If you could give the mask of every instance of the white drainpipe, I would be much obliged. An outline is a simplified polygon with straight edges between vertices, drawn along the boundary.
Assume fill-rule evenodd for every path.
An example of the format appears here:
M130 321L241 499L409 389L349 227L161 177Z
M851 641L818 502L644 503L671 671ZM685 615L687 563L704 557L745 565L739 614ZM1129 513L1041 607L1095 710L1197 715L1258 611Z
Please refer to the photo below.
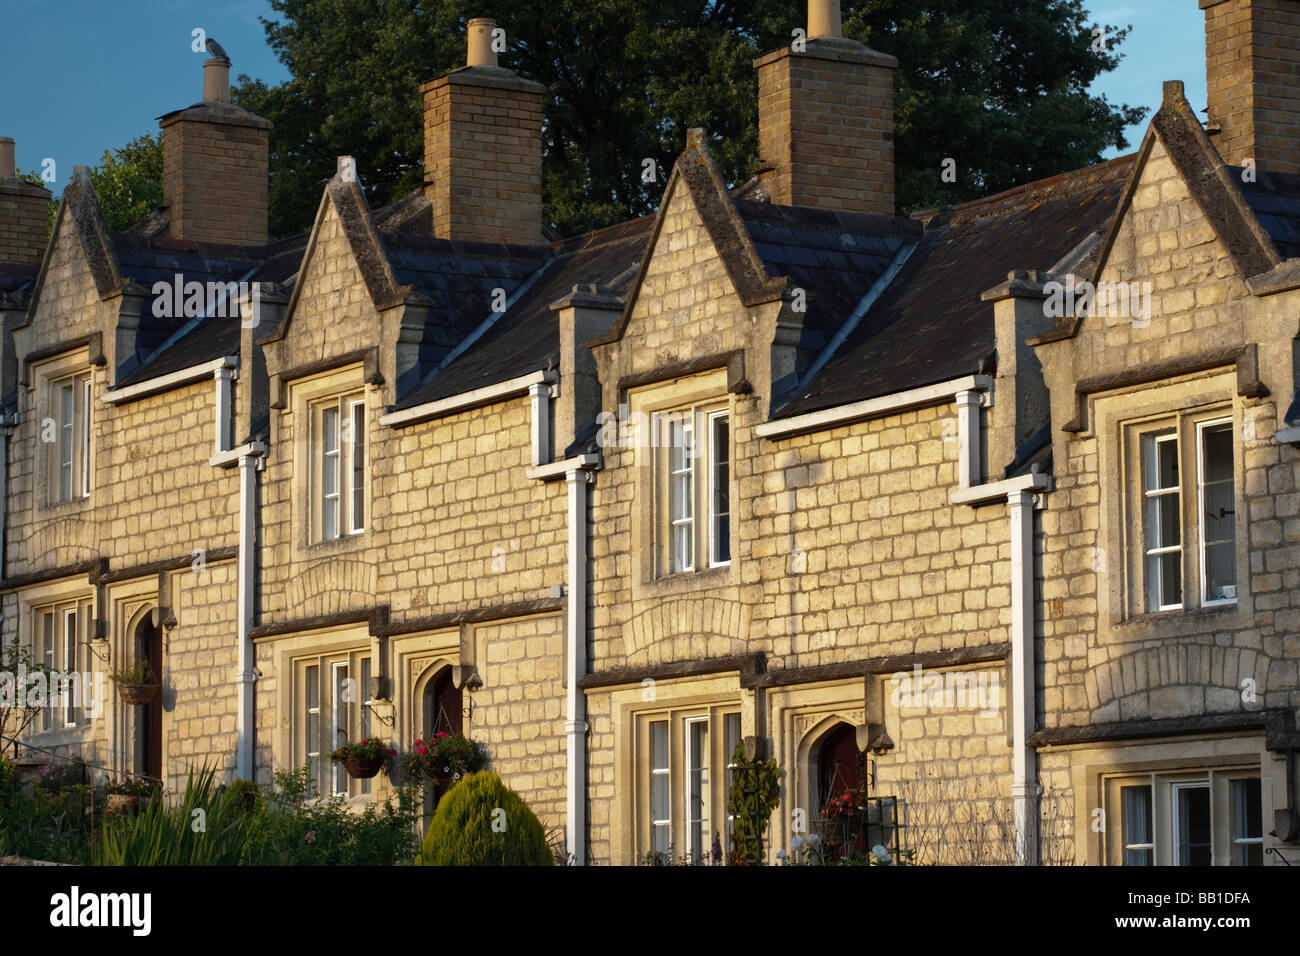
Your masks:
M253 600L255 584L255 552L257 472L261 463L258 456L247 454L239 458L240 491L239 536L237 567L238 584L237 609L238 668L237 753L237 777L249 781L254 781L255 705L255 650L249 634L253 625Z
M587 470L577 466L565 472L568 495L568 545L566 639L567 684L566 691L566 849L576 866L586 864L586 736L587 732L585 692L578 686L578 681L586 672L586 523L587 488L592 476Z
M255 441L234 449L232 432L234 393L234 368L222 366L214 369L216 404L214 435L214 454L210 459L211 466L227 468L237 465L239 469L239 511L237 577L237 640L238 644L236 777L253 782L255 773L255 648L249 636L253 624L255 576L257 474L266 452L265 444Z
M1013 779L1012 788L1016 841L1016 865L1035 865L1038 861L1038 798L1040 789L1037 780L1036 751L1026 743L1035 726L1035 665L1033 615L1034 562L1033 549L1033 518L1035 494L1032 490L1020 489L1008 493L1011 547L1012 651L1011 655L1013 755Z

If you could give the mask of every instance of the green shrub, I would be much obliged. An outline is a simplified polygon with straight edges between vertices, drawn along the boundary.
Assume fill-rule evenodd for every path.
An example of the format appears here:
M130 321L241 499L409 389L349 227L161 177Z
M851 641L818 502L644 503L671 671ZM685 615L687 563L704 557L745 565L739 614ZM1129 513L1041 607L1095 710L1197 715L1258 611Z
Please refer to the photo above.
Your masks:
M238 778L230 784L225 793L225 797L227 804L236 810L245 813L256 813L266 806L260 788L256 783Z
M545 832L539 820L516 793L504 785L496 774L484 771L466 776L443 797L429 825L416 865L440 866L455 865L549 866L554 862Z
M252 865L314 865L385 866L410 863L419 847L415 826L420 813L419 795L413 788L406 787L396 790L396 800L379 805L368 803L359 813L351 812L342 796L315 801L316 790L308 768L275 772L275 787L265 791L266 807L252 815L243 862Z

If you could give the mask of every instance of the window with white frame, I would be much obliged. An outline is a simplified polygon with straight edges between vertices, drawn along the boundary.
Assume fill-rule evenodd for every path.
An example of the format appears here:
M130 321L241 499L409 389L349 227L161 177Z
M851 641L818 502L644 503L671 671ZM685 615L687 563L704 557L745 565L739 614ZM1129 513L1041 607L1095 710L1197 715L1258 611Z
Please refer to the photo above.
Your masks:
M1144 611L1178 610L1190 606L1232 605L1237 601L1237 558L1233 419L1225 417L1182 417L1140 433L1140 560Z
M47 412L41 422L40 435L48 450L48 499L51 504L62 503L89 496L92 485L92 380L89 371L49 381Z
M332 752L345 744L368 738L371 725L368 708L369 698L370 653L367 649L296 660L294 664L295 685L294 726L295 766L308 766L311 778L320 795L358 796L371 792L371 780L350 778L342 762L334 763L328 758Z
M313 540L330 540L364 532L366 519L366 414L364 394L354 393L313 404L311 408L311 484Z
M723 847L729 843L716 821L726 820L728 833L731 825L727 814L727 794L734 765L725 749L728 741L739 739L739 714L708 709L643 715L638 725L644 775L641 795L640 856L660 854L669 859L685 859L695 863L711 863L715 837ZM720 781L711 768L720 766L727 768Z
M85 706L93 687L89 674L84 672L87 659L81 647L88 637L91 616L89 599L67 601L34 608L31 652L34 665L44 670L45 704L41 711L38 725L41 732L78 727L91 715Z
M1263 791L1257 770L1224 770L1184 773L1154 773L1110 779L1106 786L1109 813L1118 813L1118 820L1112 824L1110 863L1128 866L1154 866L1263 865Z
M654 428L657 468L656 495L659 517L656 522L660 576L729 565L731 558L730 512L730 417L727 408L694 406L655 413Z

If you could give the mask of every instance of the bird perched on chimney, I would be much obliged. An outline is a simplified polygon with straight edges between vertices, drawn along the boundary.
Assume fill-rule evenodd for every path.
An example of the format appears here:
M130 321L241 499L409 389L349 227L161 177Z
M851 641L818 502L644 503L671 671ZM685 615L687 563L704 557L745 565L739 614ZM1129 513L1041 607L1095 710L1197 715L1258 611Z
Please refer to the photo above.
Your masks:
M228 55L221 46L215 39L208 38L205 45L207 50L212 57L224 61L225 65L230 65L231 61Z

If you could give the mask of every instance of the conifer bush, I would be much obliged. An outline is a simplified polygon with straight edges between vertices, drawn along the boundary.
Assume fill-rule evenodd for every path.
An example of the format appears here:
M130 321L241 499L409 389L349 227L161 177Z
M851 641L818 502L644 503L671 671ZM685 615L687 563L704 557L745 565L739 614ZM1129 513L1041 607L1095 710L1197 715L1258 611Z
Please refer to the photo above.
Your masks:
M504 785L496 774L483 770L466 776L443 797L431 821L420 852L415 861L415 865L438 866L545 866L554 864L544 829L536 816L516 793Z

